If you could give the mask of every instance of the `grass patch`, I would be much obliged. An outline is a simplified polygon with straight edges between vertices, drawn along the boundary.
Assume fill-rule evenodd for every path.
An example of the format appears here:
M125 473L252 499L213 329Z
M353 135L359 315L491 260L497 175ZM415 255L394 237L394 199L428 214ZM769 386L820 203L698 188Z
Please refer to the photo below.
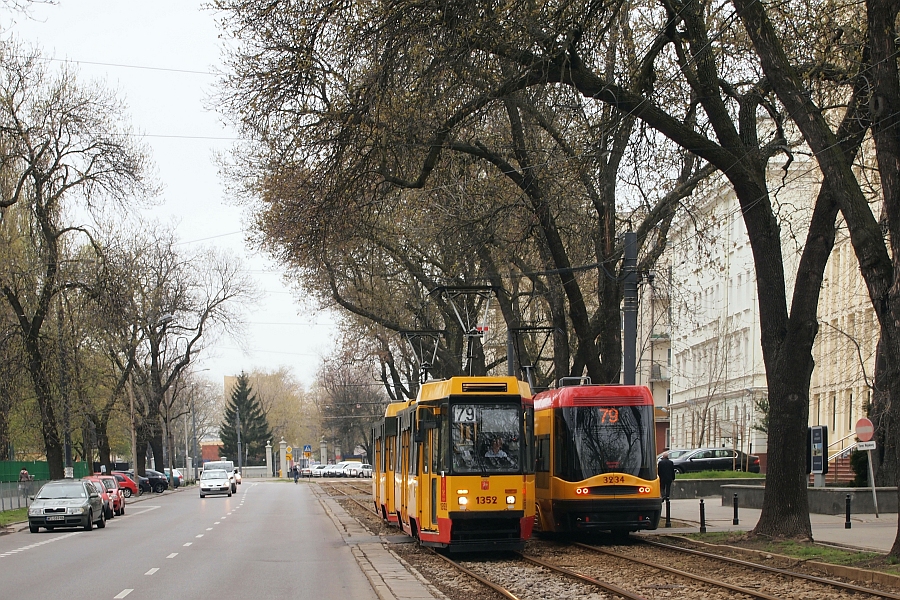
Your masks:
M8 525L12 523L27 521L27 508L23 507L18 509L8 510L0 512L0 527Z
M764 474L736 471L702 471L700 472L692 472L680 474L676 474L676 479L762 479L766 479Z
M683 537L712 544L736 546L789 557L799 560L808 560L837 565L841 565L885 572L900 575L900 565L896 560L881 553L847 550L811 543L806 543L793 540L768 540L750 537L745 534L734 532L713 532L704 534L695 533L683 534Z

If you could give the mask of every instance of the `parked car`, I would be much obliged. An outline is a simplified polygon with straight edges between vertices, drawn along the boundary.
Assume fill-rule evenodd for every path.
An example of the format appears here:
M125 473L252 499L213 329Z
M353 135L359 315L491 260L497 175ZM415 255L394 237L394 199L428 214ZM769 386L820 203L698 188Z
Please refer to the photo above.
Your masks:
M44 484L28 509L29 531L36 534L42 526L50 532L57 527L71 527L80 526L90 532L95 524L99 528L105 527L106 519L100 495L93 482L81 480L57 480Z
M312 477L319 478L324 477L324 473L329 465L321 464L323 465L318 465L313 468L311 474Z
M371 477L372 471L371 465L360 463L349 463L344 470L344 476L356 478L365 477Z
M149 481L152 491L157 493L161 493L168 489L169 485L167 476L163 473L150 469L146 469L145 473Z
M103 509L106 519L110 520L114 518L113 500L112 495L98 476L87 476L81 479L83 480L92 482L97 491L100 495L102 502Z
M136 482L139 488L140 493L147 492L151 492L152 489L149 478L144 476L136 475L131 470L122 472Z
M99 479L105 487L110 499L112 512L114 516L120 516L125 514L125 497L118 484L117 480L113 476L104 474L95 474L95 478ZM112 517L107 515L108 519Z
M308 477L306 478L312 477L313 470L319 466L317 465L311 465L301 468L300 473L300 477Z
M338 463L329 465L328 464L322 473L323 477L341 477L343 470L347 463L343 461Z
M733 449L717 447L701 448L685 451L675 450L669 451L669 456L674 465L676 473L696 472L707 470L738 470L759 473L760 469L759 457L755 455L749 455Z
M175 468L171 477L172 485L173 489L180 487L183 483L184 479L182 474L179 469ZM169 469L165 467L164 472L167 478L169 478Z
M232 484L228 472L220 469L205 469L200 477L200 489L199 494L200 498L205 498L206 495L215 494L225 494L230 498L232 495Z
M114 471L111 476L115 478L123 494L126 499L131 497L140 495L141 491L137 483L128 475L122 472L116 472Z

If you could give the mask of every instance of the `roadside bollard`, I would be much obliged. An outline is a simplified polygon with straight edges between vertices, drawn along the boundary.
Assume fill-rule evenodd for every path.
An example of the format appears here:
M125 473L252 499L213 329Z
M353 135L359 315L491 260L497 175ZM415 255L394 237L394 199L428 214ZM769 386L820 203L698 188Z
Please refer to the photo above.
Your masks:
M738 497L737 493L733 493L733 525L739 525L738 510Z
M851 528L851 522L850 518L851 512L851 495L847 493L845 501L845 508L846 518L844 526L846 530Z
M705 506L704 501L702 498L700 501L700 533L706 533L707 531L705 517Z
M666 496L665 502L666 508L665 527L667 528L671 528L670 511L670 499Z

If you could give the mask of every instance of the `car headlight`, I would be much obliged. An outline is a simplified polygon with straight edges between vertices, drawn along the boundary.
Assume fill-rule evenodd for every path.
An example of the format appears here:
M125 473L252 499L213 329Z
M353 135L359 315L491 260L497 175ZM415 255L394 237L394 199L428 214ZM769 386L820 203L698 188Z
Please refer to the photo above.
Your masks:
M28 515L31 516L37 516L43 513L41 508L36 508L32 506L33 507L29 507L28 511Z
M87 506L81 506L77 507L69 507L67 510L67 514L77 515L78 514L83 514L87 512L88 508Z

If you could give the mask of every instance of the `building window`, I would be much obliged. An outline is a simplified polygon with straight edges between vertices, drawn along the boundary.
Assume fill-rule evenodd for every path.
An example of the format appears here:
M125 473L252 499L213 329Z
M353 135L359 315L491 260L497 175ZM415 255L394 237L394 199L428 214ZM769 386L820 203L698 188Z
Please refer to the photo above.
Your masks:
M853 395L851 391L848 399L847 422L847 426L848 430L852 430L854 425L853 420Z

